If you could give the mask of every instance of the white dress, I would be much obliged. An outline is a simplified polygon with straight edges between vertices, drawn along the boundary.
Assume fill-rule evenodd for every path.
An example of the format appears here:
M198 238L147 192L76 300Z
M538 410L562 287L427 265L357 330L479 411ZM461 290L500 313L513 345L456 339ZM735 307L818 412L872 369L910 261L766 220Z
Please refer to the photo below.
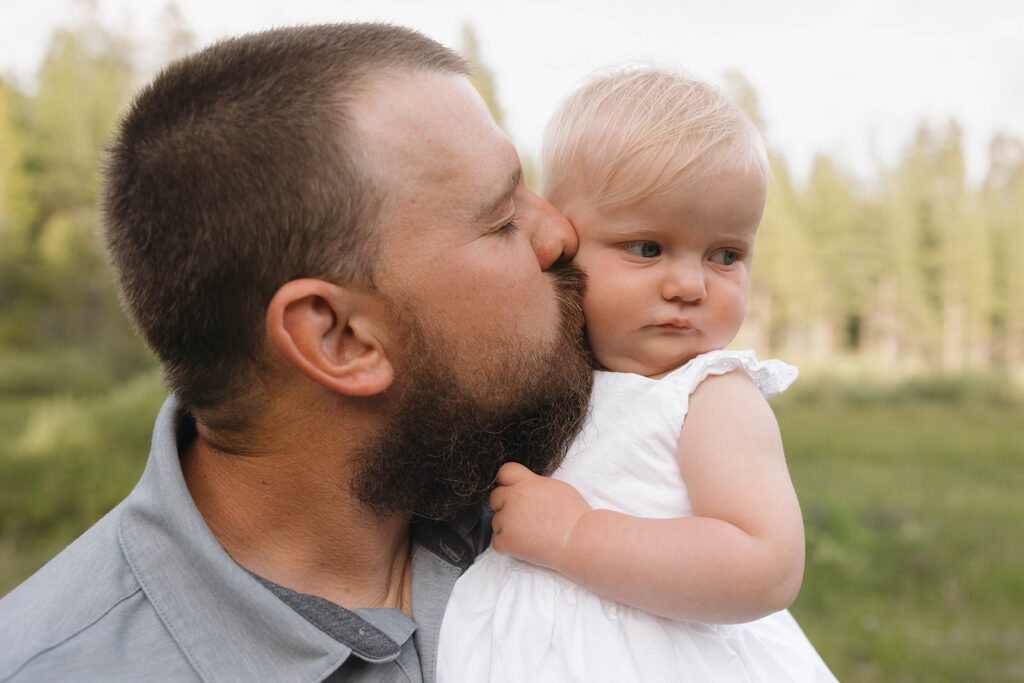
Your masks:
M511 683L669 681L832 681L836 680L788 611L784 610L753 622L735 625L713 625L671 620L605 599L557 573L487 549L457 582L442 622L438 656L438 683L506 682ZM751 351L714 351L697 357L658 381L628 373L596 372L589 417L555 477L573 484L592 506L650 518L674 518L694 515L677 463L677 446L690 395L707 376L744 368L767 398L781 392L796 379L797 369L777 360L759 362Z

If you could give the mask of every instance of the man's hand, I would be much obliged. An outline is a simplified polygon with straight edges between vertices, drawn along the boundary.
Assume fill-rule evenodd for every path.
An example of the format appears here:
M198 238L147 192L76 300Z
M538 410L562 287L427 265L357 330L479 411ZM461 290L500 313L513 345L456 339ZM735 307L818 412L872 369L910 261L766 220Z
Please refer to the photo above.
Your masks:
M498 486L491 494L489 501L495 512L492 524L494 534L492 545L498 553L513 555L519 559L565 573L567 562L565 555L571 533L577 523L591 508L577 490L568 483L535 474L519 463L506 463L499 471L497 477Z

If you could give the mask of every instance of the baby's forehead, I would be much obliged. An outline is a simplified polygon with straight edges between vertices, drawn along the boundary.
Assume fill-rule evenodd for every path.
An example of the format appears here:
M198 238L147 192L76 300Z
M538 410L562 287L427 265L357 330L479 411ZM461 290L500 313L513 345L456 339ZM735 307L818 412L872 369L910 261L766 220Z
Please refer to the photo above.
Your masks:
M684 144L649 147L619 161L609 173L610 164L594 157L590 164L583 162L574 174L574 178L564 183L561 189L561 204L587 205L607 211L617 210L669 195L677 196L698 191L706 183L724 175L748 177L752 183L766 183L768 172L757 159L758 150L752 145L735 145L703 150L693 150Z
M636 240L673 241L728 240L740 243L753 242L763 216L768 179L757 170L738 163L724 163L704 173L685 176L673 183L663 183L647 187L645 192L635 192L623 201L624 192L596 196L584 187L578 187L567 194L561 207L583 240L594 240L607 243Z

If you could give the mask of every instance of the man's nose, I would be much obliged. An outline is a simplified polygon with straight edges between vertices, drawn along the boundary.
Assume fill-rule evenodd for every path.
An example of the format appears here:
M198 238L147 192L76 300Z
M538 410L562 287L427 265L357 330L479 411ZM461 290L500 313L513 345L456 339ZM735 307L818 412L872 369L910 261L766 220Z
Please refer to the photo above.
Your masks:
M530 201L533 220L536 228L532 236L532 244L542 271L547 270L558 261L571 259L575 254L579 245L578 236L570 223L561 213L545 200L531 191Z

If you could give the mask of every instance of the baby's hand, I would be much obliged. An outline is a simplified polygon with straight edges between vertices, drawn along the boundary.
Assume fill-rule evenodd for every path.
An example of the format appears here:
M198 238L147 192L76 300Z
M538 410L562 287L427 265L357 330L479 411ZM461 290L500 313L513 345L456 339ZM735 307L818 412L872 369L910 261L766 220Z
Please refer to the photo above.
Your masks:
M492 545L497 552L512 555L525 561L562 572L565 564L564 554L571 532L581 517L592 509L574 487L562 481L536 475L524 466L517 463L505 463L498 472L497 479L499 486L492 492L489 501L495 512L492 524L494 534Z

